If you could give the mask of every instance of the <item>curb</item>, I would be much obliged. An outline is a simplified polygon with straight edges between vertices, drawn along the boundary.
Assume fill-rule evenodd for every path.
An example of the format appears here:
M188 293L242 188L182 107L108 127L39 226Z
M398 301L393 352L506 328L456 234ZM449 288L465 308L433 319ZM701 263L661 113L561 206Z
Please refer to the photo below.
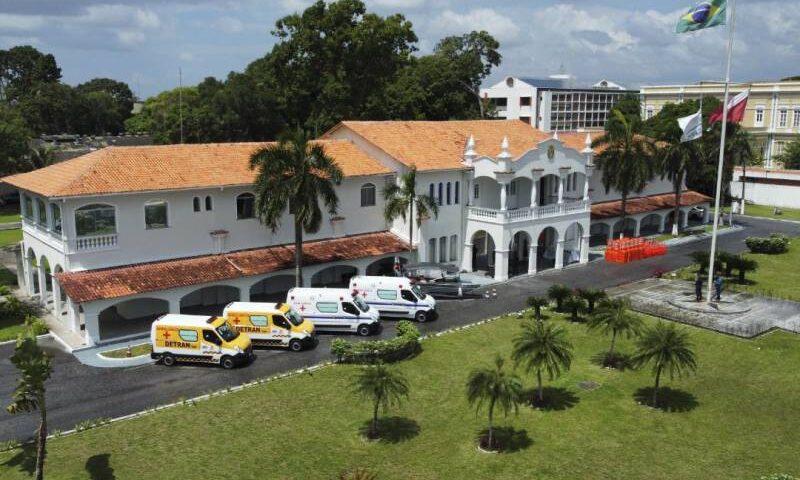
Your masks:
M759 220L764 220L782 222L787 223L796 224L800 225L800 221L794 220L781 219L769 217L765 217L755 216L744 214L736 214L740 217L745 218L749 218Z
M36 340L40 340L46 337L50 336L54 338L58 338L50 332L36 336ZM0 341L0 346L11 344L15 344L17 340L9 340L1 342Z

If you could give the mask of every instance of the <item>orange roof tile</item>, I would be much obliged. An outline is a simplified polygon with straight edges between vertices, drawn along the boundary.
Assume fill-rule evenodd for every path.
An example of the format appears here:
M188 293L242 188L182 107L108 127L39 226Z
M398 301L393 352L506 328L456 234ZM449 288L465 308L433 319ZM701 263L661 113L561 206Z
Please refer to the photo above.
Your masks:
M634 198L629 198L626 204L626 211L627 215L645 213L675 207L675 195L671 193ZM591 216L592 220L619 217L622 215L622 206L620 200L593 204ZM697 205L710 202L712 198L695 191L689 190L682 193L680 202L682 207Z
M249 168L250 155L260 148L272 144L267 142L245 143L164 145L154 146L108 147L88 154L31 172L4 177L2 181L19 188L50 197L62 197L143 191L213 187L250 184L254 181L256 172ZM345 140L320 140L326 151L339 165L346 176L357 176L387 174L392 172L359 149L352 142Z
M264 274L292 268L294 264L294 245L282 245L215 255L187 258L85 271L57 273L58 281L70 299L79 304L98 300L115 298L161 290ZM344 261L405 251L408 245L388 231L304 243L304 265L310 265L338 261Z
M540 142L551 138L552 134L546 133L518 120L473 120L471 121L344 121L325 134L322 138L329 138L334 131L340 128L349 129L384 151L390 156L407 166L416 165L420 171L460 169L465 168L463 164L463 154L468 138L473 135L476 145L476 152L480 155L495 157L501 152L500 146L504 137L509 139L509 152L516 158L533 148ZM579 151L585 148L586 132L558 133L559 138L565 146ZM592 139L598 137L602 132L593 132Z

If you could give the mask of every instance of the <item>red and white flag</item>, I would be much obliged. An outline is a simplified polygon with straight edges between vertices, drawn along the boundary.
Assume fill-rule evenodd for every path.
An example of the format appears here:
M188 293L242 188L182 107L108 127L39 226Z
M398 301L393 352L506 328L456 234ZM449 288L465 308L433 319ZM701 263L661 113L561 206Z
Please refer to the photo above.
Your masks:
M730 123L739 123L743 120L750 91L746 90L729 100L728 107L728 116L727 121ZM709 116L709 125L723 120L723 106L721 105Z

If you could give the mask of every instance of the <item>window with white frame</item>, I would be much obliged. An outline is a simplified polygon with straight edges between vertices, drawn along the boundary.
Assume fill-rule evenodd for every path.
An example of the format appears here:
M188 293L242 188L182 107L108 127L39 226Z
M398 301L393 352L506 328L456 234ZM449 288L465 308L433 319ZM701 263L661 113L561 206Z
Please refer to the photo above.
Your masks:
M211 196L206 196L205 199L204 204L205 202L205 209L206 211L210 211L213 210L213 201Z
M774 155L779 155L783 154L784 148L784 142L780 141L776 141L775 144L775 150Z
M103 235L116 233L116 228L115 207L103 204L91 204L78 208L75 212L75 217L76 235L80 237L84 236Z
M646 119L649 119L653 117L654 115L654 109L652 106L648 106L647 108L646 106Z
M52 230L57 233L62 233L61 209L59 205L55 203L51 203L50 206L52 221L53 222L52 226Z
M788 118L788 110L785 108L781 108L779 112L779 113L778 121L779 127L785 128L787 126Z
M443 205L444 198L443 197L443 184L441 181L438 185L438 202L437 202L439 206Z
M447 237L442 236L444 237L440 237L439 244L439 263L443 263L447 262Z
M36 203L38 216L37 217L37 223L42 226L47 227L47 210L45 202L41 199L36 198Z
M454 204L458 205L460 202L460 182L456 180L454 188Z
M242 193L236 197L237 213L237 220L246 219L251 219L255 217L255 195L251 193Z
M435 238L430 238L428 244L428 261L432 263L436 263L436 251L437 239Z
M447 205L451 205L452 193L452 186L451 182L447 182L446 187L446 201Z
M793 128L800 128L800 107L795 107L793 114Z
M429 186L429 195L431 202L435 202L435 186L432 182Z
M361 207L368 207L376 205L376 187L373 183L368 183L361 186Z
M34 214L33 199L27 195L23 195L23 215L26 219L30 220L34 220Z
M194 197L193 200L193 211L196 212L200 212L201 210L201 201L199 197Z
M507 190L507 194L510 196L515 196L516 194L516 181L512 181L506 185Z
M146 229L159 229L168 227L168 206L166 201L158 200L153 201L146 202L144 209Z
M474 184L473 191L473 198L475 199L479 199L480 197L480 190L479 185L477 182Z
M764 106L758 106L756 107L755 116L755 126L758 127L763 127L764 123Z
M450 238L450 261L452 262L457 261L458 251L458 239L457 235L452 235Z

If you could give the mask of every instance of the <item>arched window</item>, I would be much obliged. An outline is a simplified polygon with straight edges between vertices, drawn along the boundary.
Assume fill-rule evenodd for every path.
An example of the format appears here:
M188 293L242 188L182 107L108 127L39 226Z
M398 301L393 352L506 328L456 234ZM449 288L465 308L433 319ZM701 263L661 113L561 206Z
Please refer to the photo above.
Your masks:
M166 228L169 226L168 221L168 207L166 201L158 200L146 202L144 208L146 229L157 229Z
M431 201L434 202L435 202L435 186L432 182L429 186L429 196Z
M376 202L376 188L374 184L370 183L367 183L361 186L361 207L366 207L375 206Z
M451 182L447 182L446 187L446 202L449 206L451 203L451 191L452 185L451 187Z
M255 217L255 198L254 194L250 193L242 193L236 197L237 211L237 219L250 219Z
M458 205L460 202L460 182L456 180L455 184L454 193L454 204Z
M213 205L212 198L211 196L206 196L205 199L205 209L206 211L210 211L213 209Z
M438 185L438 205L443 205L443 184L441 181Z
M199 197L194 197L193 200L193 211L196 212L200 212L201 210L201 202Z
M116 233L116 228L115 207L103 204L91 204L78 208L74 213L75 219L76 233L77 237L110 234Z
M57 233L62 233L61 209L59 205L55 203L50 203L51 214L53 223L53 231Z
M457 261L458 249L458 243L457 239L458 239L457 235L452 235L450 238L450 261L452 262Z

